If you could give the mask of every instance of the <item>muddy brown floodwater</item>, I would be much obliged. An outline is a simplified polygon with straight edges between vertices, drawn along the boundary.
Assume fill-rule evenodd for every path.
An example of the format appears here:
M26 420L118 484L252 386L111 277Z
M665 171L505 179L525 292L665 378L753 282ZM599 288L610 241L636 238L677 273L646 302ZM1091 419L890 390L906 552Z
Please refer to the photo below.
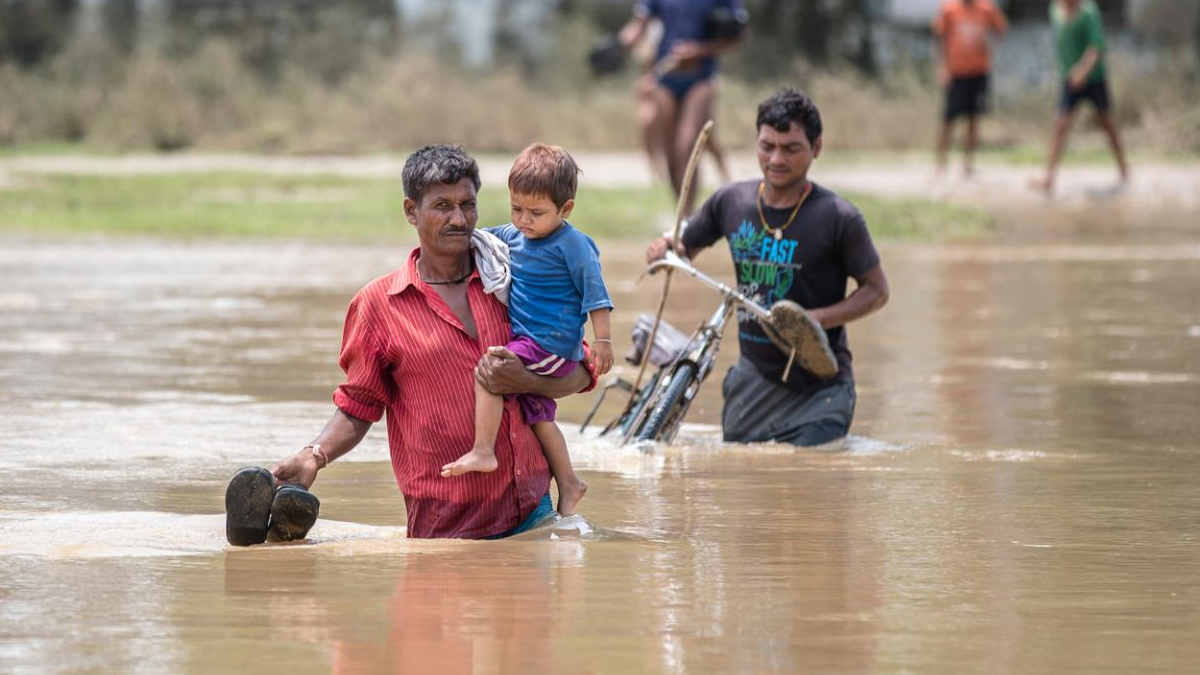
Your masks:
M850 328L860 386L857 419L850 439L817 449L719 443L719 374L709 381L676 445L641 451L571 431L573 455L591 489L580 510L593 531L491 543L408 541L381 427L315 484L324 517L307 545L227 549L220 528L224 482L239 465L270 462L309 441L330 413L343 309L353 290L405 260L402 248L277 243L188 243L109 239L0 239L0 672L589 673L1089 673L1194 672L1200 653L1200 232L1195 216L1102 205L1059 211L1043 208L1012 214L997 237L977 243L882 246L894 294L886 310ZM635 285L641 245L604 245L605 268L617 305L617 353L624 353L633 316L656 303L657 279ZM713 308L716 298L690 280L677 279L670 319L691 328ZM726 251L702 256L703 268L728 278ZM563 419L578 420L592 400L583 395L565 403ZM728 364L737 348L729 339L721 359Z

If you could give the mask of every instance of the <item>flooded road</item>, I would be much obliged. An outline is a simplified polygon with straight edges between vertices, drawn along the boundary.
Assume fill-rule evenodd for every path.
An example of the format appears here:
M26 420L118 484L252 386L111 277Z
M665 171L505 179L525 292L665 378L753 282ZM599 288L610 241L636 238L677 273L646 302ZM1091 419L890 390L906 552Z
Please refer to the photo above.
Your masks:
M882 246L893 298L884 311L850 328L860 389L852 438L820 449L719 444L719 371L707 385L676 445L645 452L567 430L575 460L591 490L580 508L594 533L499 542L416 542L403 539L404 509L388 464L382 425L314 485L323 509L310 544L233 550L224 544L222 511L224 483L240 465L269 463L309 441L330 414L344 306L355 289L404 261L405 248L272 243L191 243L119 240L0 240L0 649L0 673L123 672L745 673L1191 672L1200 661L1200 348L1200 230L1191 216L1147 217L1137 210L1102 204L1094 208L1018 213L995 239L971 244ZM603 246L621 355L635 314L655 306L660 281L635 283L641 245ZM676 279L670 319L689 329L710 313L717 299L690 280ZM706 271L728 279L727 254L722 248L699 259ZM592 401L583 395L564 404L562 419L579 420ZM721 361L737 353L731 335Z

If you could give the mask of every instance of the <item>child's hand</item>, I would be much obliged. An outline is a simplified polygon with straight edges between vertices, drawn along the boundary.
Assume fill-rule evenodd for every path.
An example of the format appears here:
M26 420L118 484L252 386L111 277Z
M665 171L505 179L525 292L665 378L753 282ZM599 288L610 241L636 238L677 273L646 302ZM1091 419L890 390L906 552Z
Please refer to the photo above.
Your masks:
M612 345L608 342L597 342L592 349L592 354L596 370L596 375L600 376L604 375L610 371L614 361Z

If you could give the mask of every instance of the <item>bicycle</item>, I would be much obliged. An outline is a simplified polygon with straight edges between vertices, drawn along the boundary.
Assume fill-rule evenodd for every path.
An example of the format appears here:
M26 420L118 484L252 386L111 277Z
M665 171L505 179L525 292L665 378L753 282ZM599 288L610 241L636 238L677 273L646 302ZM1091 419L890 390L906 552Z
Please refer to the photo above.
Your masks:
M725 327L734 311L740 307L760 322L768 336L790 357L784 376L785 381L797 355L801 355L803 367L824 376L836 374L837 366L824 332L796 303L786 300L775 303L769 310L733 288L704 274L671 250L663 258L652 262L646 270L649 275L668 268L684 272L721 294L722 301L715 311L689 338L665 321L660 324L657 332L646 328L646 324L654 320L650 315L640 315L633 331L634 348L626 360L640 366L642 359L649 359L658 369L645 386L634 392L635 385L621 378L616 378L601 389L592 408L582 422L581 432L587 428L611 389L618 388L632 394L624 411L606 425L600 435L619 429L622 443L648 441L672 442L692 402L715 365ZM654 333L654 344L648 344L650 333Z

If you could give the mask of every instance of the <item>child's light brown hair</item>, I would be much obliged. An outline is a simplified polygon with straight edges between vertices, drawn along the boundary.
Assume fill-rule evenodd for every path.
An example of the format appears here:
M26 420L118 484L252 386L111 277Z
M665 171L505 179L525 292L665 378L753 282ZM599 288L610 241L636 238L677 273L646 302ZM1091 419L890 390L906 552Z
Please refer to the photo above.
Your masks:
M522 151L515 161L510 171L508 186L511 192L529 195L543 195L549 197L559 209L569 200L574 199L577 187L577 175L581 172L571 155L561 147L534 143Z

